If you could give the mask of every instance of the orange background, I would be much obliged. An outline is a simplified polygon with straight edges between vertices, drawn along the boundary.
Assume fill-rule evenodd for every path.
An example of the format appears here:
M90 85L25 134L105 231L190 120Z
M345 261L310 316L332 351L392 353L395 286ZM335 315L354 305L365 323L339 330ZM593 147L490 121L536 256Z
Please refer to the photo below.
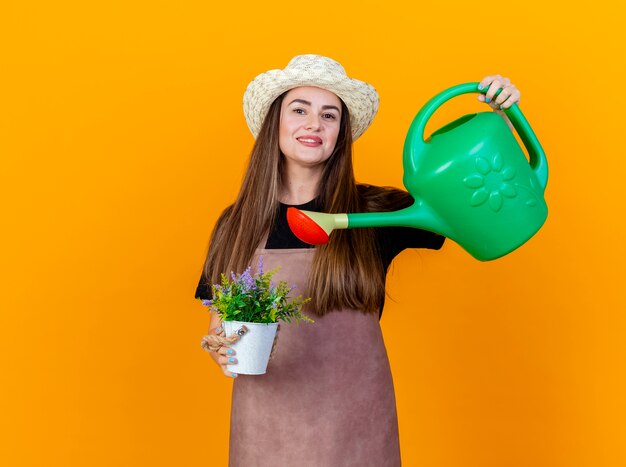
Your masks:
M293 55L316 52L340 60L350 75L372 83L381 95L380 112L371 128L354 146L358 180L401 186L401 149L410 120L429 97L450 86L498 73L510 78L522 92L520 104L548 155L551 173L546 196L551 213L545 226L528 244L501 260L478 263L450 240L440 252L407 251L397 259L387 282L391 296L381 321L394 376L404 465L441 467L626 466L626 374L624 250L623 26L616 0L575 8L571 2L478 3L453 1L410 6L397 2L251 3L169 2L34 2L9 0L0 13L0 185L2 204L2 288L0 324L0 464L8 466L226 466L231 384L199 346L210 316L193 297L215 217L235 196L253 140L245 124L241 106L244 87L258 72L284 67ZM473 96L461 96L438 110L427 133L465 113L489 110Z

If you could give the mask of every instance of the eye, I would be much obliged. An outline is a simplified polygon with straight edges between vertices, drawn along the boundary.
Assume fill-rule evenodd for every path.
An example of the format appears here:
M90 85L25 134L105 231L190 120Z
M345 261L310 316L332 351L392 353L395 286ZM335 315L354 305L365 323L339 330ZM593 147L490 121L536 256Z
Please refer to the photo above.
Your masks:
M337 118L335 115L336 114L329 113L325 113L327 114L323 114L323 117L329 119L333 119L333 120Z
M303 115L305 111L303 110L305 109L299 108L294 108L293 111L294 112L298 114Z

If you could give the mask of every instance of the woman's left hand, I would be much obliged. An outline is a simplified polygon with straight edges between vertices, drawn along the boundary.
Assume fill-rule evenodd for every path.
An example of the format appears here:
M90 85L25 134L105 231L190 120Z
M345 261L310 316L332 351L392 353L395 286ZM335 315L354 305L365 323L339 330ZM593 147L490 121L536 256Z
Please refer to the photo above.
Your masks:
M492 75L484 77L480 82L479 87L481 89L489 87L488 91L484 94L478 94L478 100L482 102L487 102L492 109L496 110L503 110L509 108L515 103L519 103L520 99L520 91L512 84L508 78L505 78L500 75ZM495 94L501 87L503 89L495 99L493 98Z

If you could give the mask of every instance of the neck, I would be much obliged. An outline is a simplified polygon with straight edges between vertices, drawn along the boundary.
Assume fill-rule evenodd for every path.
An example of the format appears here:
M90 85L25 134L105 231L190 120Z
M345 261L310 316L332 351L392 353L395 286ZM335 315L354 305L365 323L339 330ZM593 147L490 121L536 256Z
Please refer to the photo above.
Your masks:
M323 170L323 165L317 165L313 167L291 166L286 163L284 182L281 188L280 201L285 204L290 204L294 205L303 204L315 198L318 194L318 186Z

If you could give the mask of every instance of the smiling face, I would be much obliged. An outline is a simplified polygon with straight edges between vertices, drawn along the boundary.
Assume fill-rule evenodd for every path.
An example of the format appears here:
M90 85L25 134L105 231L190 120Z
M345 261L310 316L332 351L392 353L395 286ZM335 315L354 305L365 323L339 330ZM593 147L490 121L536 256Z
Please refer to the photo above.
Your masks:
M291 90L285 95L281 106L279 136L279 144L288 164L295 164L305 167L312 167L324 163L333 153L339 132L341 119L341 101L334 93L317 87L299 87Z

